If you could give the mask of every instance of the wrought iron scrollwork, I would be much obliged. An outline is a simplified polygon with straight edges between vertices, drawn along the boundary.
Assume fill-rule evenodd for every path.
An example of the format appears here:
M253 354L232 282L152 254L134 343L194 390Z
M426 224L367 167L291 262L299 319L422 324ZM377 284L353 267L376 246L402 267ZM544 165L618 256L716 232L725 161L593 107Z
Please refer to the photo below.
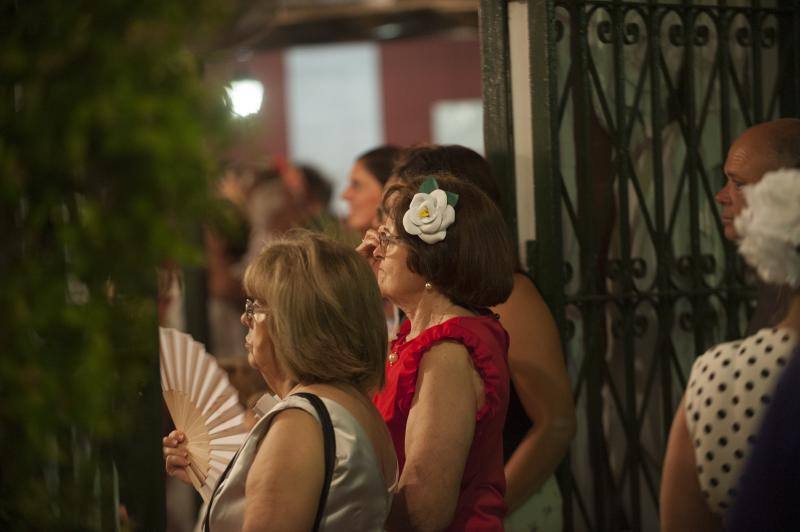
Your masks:
M677 47L682 47L686 45L689 39L689 30L682 24L676 23L671 25L668 31L668 37L671 44ZM702 47L708 45L710 41L711 33L709 26L704 24L695 25L691 33L692 43L695 47Z
M623 34L623 41L626 45L630 45L635 44L640 40L641 32L640 25L637 23L630 22L625 25L625 30Z
M690 274L692 270L694 264L694 260L692 256L688 255L685 255L678 258L676 265L677 272L681 275L686 276Z
M639 338L643 337L649 326L649 322L648 318L640 314L635 314L633 321L633 332L636 337ZM613 321L611 329L612 335L616 338L621 338L625 335L623 333L624 326L622 320L618 318Z
M611 44L613 41L613 29L612 22L608 20L603 20L597 25L597 29L598 39L602 42L606 44Z
M684 312L679 315L678 321L680 328L684 331L689 332L693 330L696 324L696 321L699 320L699 325L704 328L707 327L711 327L719 322L719 317L717 311L712 308L707 306L704 310L698 317L695 312L689 311Z
M556 18L554 24L555 33L554 38L555 43L559 43L563 38L565 33L564 24L560 20Z
M714 327L719 322L720 318L716 310L708 305L703 313L701 319L701 323L704 329L708 330Z
M777 28L773 25L766 26L764 22L765 18L761 17L758 22L760 27L760 35L759 44L761 48L768 49L775 47L777 43ZM734 34L737 45L744 47L750 47L754 46L753 31L750 25L738 27Z
M548 7L557 17L531 20L550 29L530 34L531 45L557 45L555 59L544 75L531 78L532 92L549 97L539 101L549 110L533 125L552 134L536 136L535 142L555 168L541 177L547 187L560 187L561 200L535 210L537 227L562 222L565 246L549 246L541 261L550 273L563 267L565 287L556 302L566 354L576 366L573 382L579 401L579 413L589 429L577 437L583 447L606 442L619 427L605 423L614 412L637 426L612 437L630 444L594 450L600 466L576 476L570 501L572 525L564 529L646 530L646 523L657 521L657 476L665 438L664 407L675 407L693 357L715 343L740 336L752 307L754 276L723 235L704 235L706 223L717 213L712 198L719 155L719 138L734 139L742 124L775 118L787 102L797 108L797 84L780 74L795 64L795 41L778 32L800 16L800 2L762 2L652 0L554 0L527 4ZM598 206L594 194L601 176L615 203L613 239L609 245L609 230L586 230L583 210ZM609 134L608 142L596 143L593 134L598 116ZM612 168L594 168L597 151L610 152ZM609 486L609 470L618 496L608 498L596 485ZM642 354L660 350L652 364L640 365ZM624 173L627 182L612 188L607 186ZM613 350L614 364L597 364ZM624 373L632 361L637 372ZM634 151L645 142L652 149Z
M607 265L606 275L608 279L614 281L620 278L622 271L622 264L620 260L616 259L611 259L613 260L608 260Z
M761 42L762 48L768 49L772 48L776 45L777 37L777 29L773 26L763 28L761 36Z
M681 275L685 276L689 276L694 269L696 264L695 258L690 255L685 255L678 258L676 265L677 272ZM701 272L706 275L712 274L715 272L717 264L716 258L710 254L703 254L697 263Z
M635 278L640 279L645 277L647 273L647 265L644 259L640 257L636 257L631 260L629 269L625 267L622 260L618 259L610 259L607 263L606 277L610 280L614 281L619 279L624 275L629 273L631 275Z
M693 42L696 47L701 47L706 46L709 42L711 33L707 25L696 25L694 33L694 38Z
M709 254L704 254L701 258L700 264L701 270L704 274L713 274L716 269L716 259L713 255Z
M634 322L633 326L634 330L634 334L638 337L642 337L646 333L649 326L649 322L648 318L638 313L634 318Z
M686 311L688 312L683 312L679 315L678 320L679 325L682 330L688 332L693 330L694 324L693 313Z
M677 23L671 25L668 31L668 37L671 44L677 47L681 47L685 45L685 30L683 25Z
M632 45L638 43L642 34L640 23L633 22L629 22L624 24L622 36L623 43L626 45ZM611 21L607 20L604 20L598 23L597 28L598 39L605 44L612 44L614 37L614 27Z
M565 325L565 339L568 341L573 339L575 335L576 331L576 326L574 321L570 319L567 319Z
M743 47L748 47L752 46L752 36L750 27L746 26L742 26L736 30L735 35L735 39L738 44Z
M631 260L631 272L634 278L638 278L639 279L644 278L647 273L647 265L643 258L638 257Z

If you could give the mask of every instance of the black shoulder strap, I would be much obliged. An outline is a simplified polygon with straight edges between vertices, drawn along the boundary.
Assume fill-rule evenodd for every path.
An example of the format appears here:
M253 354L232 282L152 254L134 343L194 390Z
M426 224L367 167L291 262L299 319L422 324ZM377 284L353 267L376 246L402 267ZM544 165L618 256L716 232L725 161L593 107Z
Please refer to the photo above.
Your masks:
M313 530L318 530L321 523L323 513L326 502L335 464L336 447L333 426L328 411L323 402L318 396L307 392L300 392L293 395L300 396L308 400L316 410L319 417L323 433L324 448L325 456L325 477L320 497ZM216 492L216 488L211 498L208 503L204 518L203 531L208 532L210 529L210 512ZM223 480L227 476L241 448L227 466L217 485L217 488L221 485Z
M325 476L320 497L313 530L319 530L332 478L335 461L336 447L333 426L328 411L323 402L318 396L307 392L300 392L293 395L300 396L308 400L316 410L319 418L323 433L325 460Z

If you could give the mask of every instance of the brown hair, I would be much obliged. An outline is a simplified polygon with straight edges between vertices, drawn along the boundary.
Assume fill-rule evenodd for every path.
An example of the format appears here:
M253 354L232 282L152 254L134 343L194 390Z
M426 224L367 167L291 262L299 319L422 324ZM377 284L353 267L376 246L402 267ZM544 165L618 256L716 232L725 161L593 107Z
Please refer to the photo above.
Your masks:
M490 166L486 159L472 149L459 145L429 145L425 144L412 147L403 151L393 172L395 176L404 182L409 182L423 175L432 175L439 176L450 175L471 183L479 188L497 205L501 205L501 193Z
M465 307L488 307L504 302L511 293L515 266L513 258L513 245L499 208L476 186L450 175L440 175L436 177L440 189L458 194L459 198L455 209L456 220L447 230L446 238L434 244L427 244L418 237L407 233L403 227L402 218L427 175L406 183L390 187L384 197L384 206L394 222L397 234L409 250L407 264L409 270L421 276L434 285L437 290L455 303Z
M404 150L394 170L394 176L404 182L408 182L424 175L445 176L453 176L477 186L483 192L499 207L503 205L501 191L493 172L487 160L478 153L467 147L459 145L445 145L423 144ZM515 271L522 271L517 245L512 245L513 258L515 265Z
M391 145L384 145L368 151L360 155L356 160L362 163L368 172L383 186L391 176L395 161L401 151L398 147Z
M289 232L286 237L268 245L248 267L244 279L245 292L267 307L266 325L278 361L282 368L304 384L323 382L345 382L364 389L383 386L388 336L381 298L375 277L367 263L352 248L320 235L301 230Z

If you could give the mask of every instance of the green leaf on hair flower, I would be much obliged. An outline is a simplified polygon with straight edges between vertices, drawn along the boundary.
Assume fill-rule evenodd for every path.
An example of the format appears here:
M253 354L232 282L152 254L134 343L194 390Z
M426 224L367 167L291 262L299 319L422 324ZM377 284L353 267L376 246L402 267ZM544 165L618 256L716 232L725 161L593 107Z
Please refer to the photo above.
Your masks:
M435 190L439 188L435 177L431 175L427 177L427 178L420 187L419 192L429 194Z
M457 193L449 192L445 191L447 196L447 204L453 207L455 207L458 202L459 196Z

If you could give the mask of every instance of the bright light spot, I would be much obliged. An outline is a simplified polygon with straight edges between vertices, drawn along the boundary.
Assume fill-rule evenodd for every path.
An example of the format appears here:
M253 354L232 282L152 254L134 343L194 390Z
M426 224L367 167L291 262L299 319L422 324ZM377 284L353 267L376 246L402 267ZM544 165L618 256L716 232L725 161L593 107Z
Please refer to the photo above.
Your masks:
M263 86L259 81L252 79L244 79L232 81L226 90L231 101L232 105L232 112L239 117L245 117L257 113L260 109L263 97Z

